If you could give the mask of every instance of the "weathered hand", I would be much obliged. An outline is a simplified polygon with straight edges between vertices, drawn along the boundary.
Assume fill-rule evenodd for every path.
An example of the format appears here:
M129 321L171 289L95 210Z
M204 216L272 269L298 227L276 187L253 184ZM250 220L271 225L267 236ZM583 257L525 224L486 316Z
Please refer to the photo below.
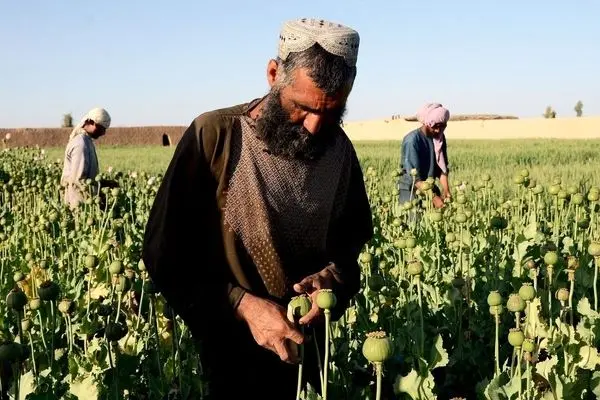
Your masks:
M298 283L294 285L294 290L298 293L306 293L311 297L312 307L308 313L298 321L300 324L307 325L317 322L323 315L321 310L316 303L316 297L319 289L332 289L335 277L333 272L329 266L319 272L304 278Z
M452 202L452 196L450 192L444 192L443 196L443 200L444 204L448 204Z
M292 324L286 317L285 309L272 301L260 298L249 293L245 293L240 302L237 309L238 316L247 323L255 341L262 347L272 351L278 355L282 361L289 363L295 363L299 362L298 355L291 347L287 340L291 340L297 344L302 344L304 340L303 336Z
M437 196L436 196L434 197L433 198L433 204L435 208L441 208L444 206L444 202L441 197Z

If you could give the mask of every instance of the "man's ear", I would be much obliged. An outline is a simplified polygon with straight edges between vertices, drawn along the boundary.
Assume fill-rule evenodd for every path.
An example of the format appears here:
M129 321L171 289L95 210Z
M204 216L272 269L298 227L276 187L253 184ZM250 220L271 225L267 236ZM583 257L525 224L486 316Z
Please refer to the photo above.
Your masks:
M267 69L267 78L269 86L272 87L274 86L278 78L278 73L280 73L279 69L279 65L276 60L272 59L268 62Z

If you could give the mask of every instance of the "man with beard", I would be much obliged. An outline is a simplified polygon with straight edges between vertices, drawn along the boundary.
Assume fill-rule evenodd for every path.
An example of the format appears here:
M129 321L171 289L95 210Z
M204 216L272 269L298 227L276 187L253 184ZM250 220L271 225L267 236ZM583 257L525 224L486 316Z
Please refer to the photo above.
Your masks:
M332 288L338 300L332 315L338 320L359 288L360 269L357 263L359 253L372 234L372 219L362 173L354 148L340 125L355 78L359 36L351 28L321 20L303 19L286 23L281 31L278 57L267 64L267 78L272 90L265 96L243 104L204 113L197 117L183 134L157 193L146 228L143 250L143 260L151 278L171 307L185 321L198 343L204 373L209 384L209 398L231 399L260 394L261 399L294 399L298 367L294 345L305 344L305 374L315 388L320 389L315 345L309 339L315 332L322 337L317 343L323 349L322 313L314 302L318 288ZM300 294L312 295L313 309L295 325L286 318L286 307L291 298ZM298 324L304 326L306 335L302 334Z
M83 196L81 182L88 179L94 180L99 171L98 162L94 141L106 134L111 122L111 117L105 109L101 108L94 108L87 113L76 127L72 131L65 151L63 169L61 180L61 185L65 188L64 197L64 202L74 209L82 200Z

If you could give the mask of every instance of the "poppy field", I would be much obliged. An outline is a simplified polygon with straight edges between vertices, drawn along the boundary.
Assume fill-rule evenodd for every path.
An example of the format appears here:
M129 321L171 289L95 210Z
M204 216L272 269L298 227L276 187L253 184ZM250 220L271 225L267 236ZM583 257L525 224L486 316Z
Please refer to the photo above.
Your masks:
M340 321L327 325L327 351L320 356L321 386L298 392L298 399L494 399L595 399L600 397L600 296L599 289L600 247L600 141L542 142L472 142L449 143L452 198L441 211L430 207L431 191L420 192L411 204L398 206L395 185L398 175L398 142L356 145L372 207L375 234L358 259L363 272L361 289ZM58 183L61 171L62 149L12 148L0 152L0 387L1 399L200 399L204 395L202 367L187 327L175 316L149 279L140 256L144 227L171 150L160 148L146 166L138 155L135 166L128 164L135 149L98 149L103 178L115 180L120 186L85 202L75 214L60 202ZM289 305L290 318L310 309L309 298L297 297ZM334 292L322 291L316 302L326 312L336 301Z

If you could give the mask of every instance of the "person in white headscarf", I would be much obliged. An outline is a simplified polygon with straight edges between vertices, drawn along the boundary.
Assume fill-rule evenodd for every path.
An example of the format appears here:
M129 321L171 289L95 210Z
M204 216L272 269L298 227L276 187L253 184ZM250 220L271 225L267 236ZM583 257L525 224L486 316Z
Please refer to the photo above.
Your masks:
M94 108L87 113L72 131L65 151L61 184L64 188L64 201L73 208L76 207L83 198L81 182L87 179L94 179L97 175L99 171L98 162L94 141L95 140L105 135L107 130L110 126L111 118L108 112L102 108Z

